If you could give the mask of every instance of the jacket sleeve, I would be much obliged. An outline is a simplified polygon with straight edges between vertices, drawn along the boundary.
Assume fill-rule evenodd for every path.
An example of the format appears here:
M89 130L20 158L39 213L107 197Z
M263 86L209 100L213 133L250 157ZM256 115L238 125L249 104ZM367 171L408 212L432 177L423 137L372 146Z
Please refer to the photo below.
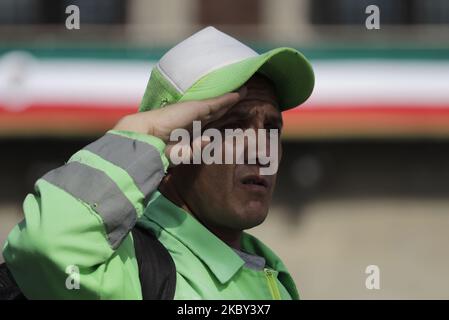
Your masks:
M164 154L165 143L158 138L142 134L122 131L109 131L107 134L74 154L66 164L49 172L36 182L34 194L28 194L23 204L24 220L16 226L9 235L3 250L4 259L19 286L28 299L142 299L141 290L131 230L138 218L142 215L147 199L157 188L168 165L168 161Z

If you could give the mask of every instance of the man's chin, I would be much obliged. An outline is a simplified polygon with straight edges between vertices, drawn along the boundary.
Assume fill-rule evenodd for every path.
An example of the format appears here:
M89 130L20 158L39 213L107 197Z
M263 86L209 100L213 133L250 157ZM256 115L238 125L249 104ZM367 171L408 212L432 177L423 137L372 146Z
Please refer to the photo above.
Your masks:
M241 223L241 229L250 229L255 227L263 223L267 217L268 211L267 205L258 201L249 201L243 208L239 215L240 225Z

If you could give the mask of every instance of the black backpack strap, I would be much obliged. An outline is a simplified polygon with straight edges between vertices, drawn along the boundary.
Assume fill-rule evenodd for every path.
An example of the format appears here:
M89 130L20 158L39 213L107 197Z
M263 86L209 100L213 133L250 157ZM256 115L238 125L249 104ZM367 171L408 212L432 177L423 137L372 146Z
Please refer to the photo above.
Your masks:
M176 282L176 270L175 265L170 255L167 250L150 231L144 229L136 226L132 230L134 244L139 270L139 275L142 291L143 300L169 300L174 298ZM0 300L25 300L26 298L21 291L5 263L0 264Z
M0 300L24 300L26 299L17 285L12 275L4 262L0 266Z
M170 300L174 298L176 283L176 270L175 265L168 251L150 231L136 225L132 230L132 232L139 270L139 275L142 291L143 300Z

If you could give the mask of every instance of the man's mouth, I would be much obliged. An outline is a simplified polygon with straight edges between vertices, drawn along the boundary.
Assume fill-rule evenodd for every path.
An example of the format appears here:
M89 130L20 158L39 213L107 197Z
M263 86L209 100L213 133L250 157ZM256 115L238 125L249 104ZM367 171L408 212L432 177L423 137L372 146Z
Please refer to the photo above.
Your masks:
M265 177L257 175L250 175L243 177L241 180L242 185L255 191L265 191L269 189L270 185L269 181Z

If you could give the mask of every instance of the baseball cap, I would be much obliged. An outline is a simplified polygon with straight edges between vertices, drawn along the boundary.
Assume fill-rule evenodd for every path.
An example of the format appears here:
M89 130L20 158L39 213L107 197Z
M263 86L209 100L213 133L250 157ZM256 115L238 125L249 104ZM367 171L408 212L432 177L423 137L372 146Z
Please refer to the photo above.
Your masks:
M260 54L236 39L210 26L203 29L184 40L165 53L152 70L139 111L145 111L162 107L167 104L178 102L212 98L238 89L256 73L261 73L273 82L279 101L279 108L283 111L300 105L311 95L314 85L314 75L312 67L305 57L298 51L292 48L284 47L273 49L267 52Z

